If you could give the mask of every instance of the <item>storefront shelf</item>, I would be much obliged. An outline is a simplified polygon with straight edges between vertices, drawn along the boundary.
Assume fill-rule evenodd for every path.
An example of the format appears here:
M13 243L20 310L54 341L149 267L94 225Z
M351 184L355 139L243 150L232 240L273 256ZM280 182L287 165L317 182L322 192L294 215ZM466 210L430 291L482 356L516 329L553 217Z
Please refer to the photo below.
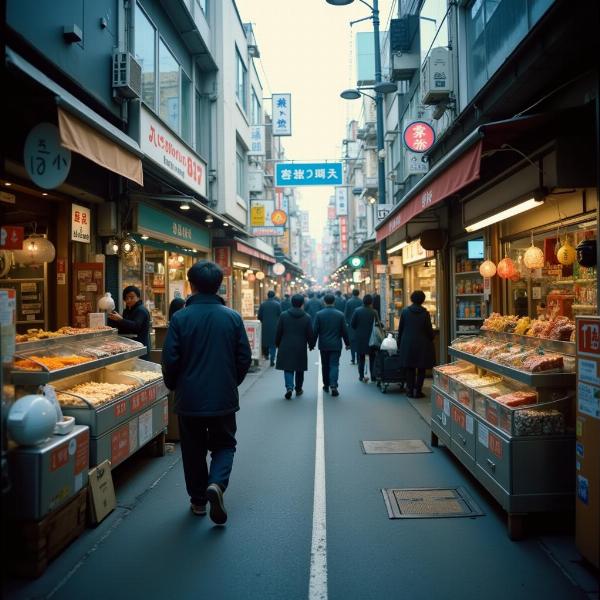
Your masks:
M482 335L498 340L511 342L516 344L520 344L524 346L539 347L572 356L576 355L576 343L567 341L553 340L529 336L525 336L512 333L500 332L481 330Z
M482 293L475 293L465 294L457 293L456 296L459 297L481 297L485 295Z
M457 272L455 274L456 276L471 275L478 275L481 277L479 270L475 271L459 272Z
M587 310L591 312L596 312L597 308L595 305L587 305L573 304L571 308L574 310Z
M66 342L78 342L101 337L110 339L117 336L118 332L117 329L108 329L95 332L71 335L64 335L42 340L18 343L16 345L16 353L39 349L40 348L47 348L63 344Z

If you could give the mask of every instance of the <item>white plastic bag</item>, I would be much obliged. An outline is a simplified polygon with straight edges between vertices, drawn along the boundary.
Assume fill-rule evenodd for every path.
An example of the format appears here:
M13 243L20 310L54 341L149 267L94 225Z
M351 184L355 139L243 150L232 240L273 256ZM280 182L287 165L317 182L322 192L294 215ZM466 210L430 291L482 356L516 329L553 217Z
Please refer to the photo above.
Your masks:
M387 351L389 355L397 354L397 343L395 339L390 332L383 341L381 345L381 350Z

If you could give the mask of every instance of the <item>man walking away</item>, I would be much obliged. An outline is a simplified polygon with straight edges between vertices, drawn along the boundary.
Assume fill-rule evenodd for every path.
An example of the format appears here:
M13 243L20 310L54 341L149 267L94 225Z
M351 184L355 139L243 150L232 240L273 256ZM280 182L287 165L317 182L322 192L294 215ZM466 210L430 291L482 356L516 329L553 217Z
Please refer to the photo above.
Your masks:
M347 350L349 346L349 339L344 314L335 308L335 298L331 293L324 296L325 308L318 312L315 318L314 334L315 344L318 339L322 367L323 389L327 393L331 387L331 396L339 396L338 386L339 364L342 346L341 340L343 340Z
M372 307L372 295L366 294L363 299L363 306L355 310L352 317L351 326L355 333L356 346L358 357L358 368L360 381L368 382L368 377L365 377L365 358L368 353L369 359L369 367L372 380L375 380L375 359L377 352L377 348L371 348L369 345L370 337L372 332L373 324L377 318L377 314Z
M310 317L314 321L315 316L319 310L323 307L321 301L316 297L314 292L310 291L308 295L309 299L305 307L305 311Z
M226 306L217 294L223 278L223 273L219 266L204 260L194 264L188 271L188 279L193 293L186 302L186 308L175 313L171 319L162 352L162 370L166 386L175 392L175 411L178 416L183 464L186 486L190 498L192 513L202 516L206 514L206 503L210 501L210 517L215 524L223 525L227 519L223 496L228 484L236 448L236 413L239 409L238 387L244 379L251 364L251 351L241 315ZM206 457L209 449L211 453L210 471Z
M285 295L284 293L284 298L281 303L281 311L283 312L290 309L292 306L290 296L290 294L286 293Z
M281 304L276 300L274 291L268 291L267 298L260 306L258 314L258 319L262 324L261 345L268 350L268 355L270 362L270 366L274 366L275 362L275 355L276 351L275 338L278 320L281 313Z
M304 298L301 294L296 294L291 298L292 308L282 313L277 326L275 342L278 349L276 369L284 371L284 378L286 390L285 399L291 399L295 376L295 384L296 396L302 395L303 391L304 372L308 369L308 364L306 348L308 346L311 351L314 347L313 331L311 317L303 310Z
M335 301L334 305L336 309L340 311L344 314L346 305L346 300L342 295L341 291L338 289L335 293Z
M345 311L344 311L346 323L348 329L351 345L351 364L356 364L356 356L357 352L356 347L356 335L354 331L351 327L351 321L355 310L363 306L362 301L359 297L360 293L358 289L353 289L351 298L346 303Z

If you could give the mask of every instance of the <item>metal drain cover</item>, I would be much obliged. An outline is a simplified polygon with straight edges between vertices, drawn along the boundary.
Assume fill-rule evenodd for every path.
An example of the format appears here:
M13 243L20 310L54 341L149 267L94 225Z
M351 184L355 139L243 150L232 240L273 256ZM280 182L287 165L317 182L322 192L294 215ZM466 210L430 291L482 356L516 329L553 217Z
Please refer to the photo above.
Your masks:
M361 447L364 454L394 454L417 453L432 453L431 449L421 440L389 440L387 441L361 441Z
M463 487L446 489L426 488L404 489L381 489L390 519L419 518L473 517L485 515Z

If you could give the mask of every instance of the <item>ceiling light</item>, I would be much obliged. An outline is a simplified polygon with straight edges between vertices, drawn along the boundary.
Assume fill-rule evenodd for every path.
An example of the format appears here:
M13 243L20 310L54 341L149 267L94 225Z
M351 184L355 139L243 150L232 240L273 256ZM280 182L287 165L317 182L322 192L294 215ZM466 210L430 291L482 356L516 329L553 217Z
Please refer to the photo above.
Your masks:
M145 235L142 235L141 238L142 240L146 240L149 239L149 236Z
M179 208L182 210L190 210L191 207L190 206L187 202L182 202Z
M386 250L387 254L392 254L397 251L402 249L407 246L408 246L408 241L404 241Z
M207 215L204 220L205 223L212 223L213 221L213 217L211 215Z
M9 182L5 182L4 185L8 187L12 185L13 184Z
M224 222L223 225L225 227L229 227L229 224L226 222Z
M42 194L40 195L44 196L48 196L48 193L46 192L42 192Z
M538 200L533 197L525 201L510 208L504 210L482 220L465 227L466 232L473 232L488 226L537 207L543 204L545 200Z

